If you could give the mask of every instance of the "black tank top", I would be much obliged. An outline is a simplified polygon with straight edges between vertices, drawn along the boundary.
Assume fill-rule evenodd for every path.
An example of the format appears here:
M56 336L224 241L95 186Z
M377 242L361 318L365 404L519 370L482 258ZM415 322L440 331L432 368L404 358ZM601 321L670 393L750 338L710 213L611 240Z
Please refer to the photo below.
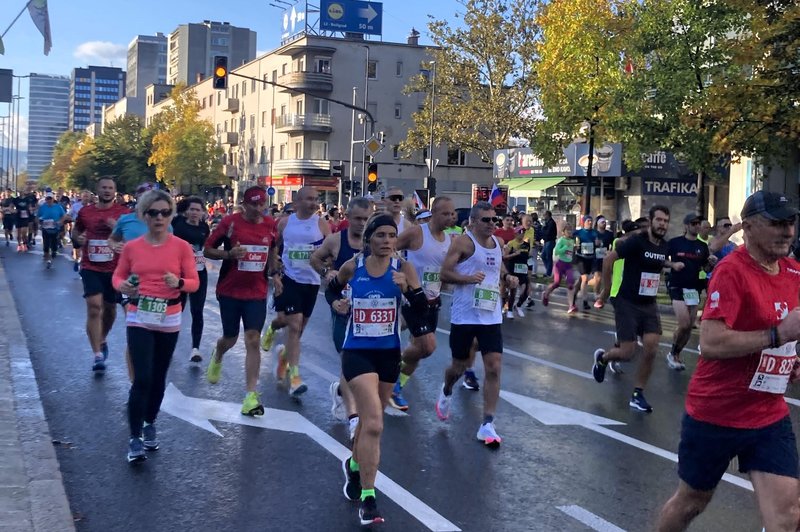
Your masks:
M361 250L353 249L349 244L347 227L340 232L341 237L340 248L337 256L334 262L334 269L339 270L343 264Z

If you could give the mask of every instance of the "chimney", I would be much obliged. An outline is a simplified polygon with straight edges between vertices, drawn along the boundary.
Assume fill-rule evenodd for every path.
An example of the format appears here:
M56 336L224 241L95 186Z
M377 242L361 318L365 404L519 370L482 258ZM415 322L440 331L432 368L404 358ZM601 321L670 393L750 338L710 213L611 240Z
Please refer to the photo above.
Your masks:
M407 38L407 43L408 45L417 46L419 45L419 38L420 34L413 26L411 32Z

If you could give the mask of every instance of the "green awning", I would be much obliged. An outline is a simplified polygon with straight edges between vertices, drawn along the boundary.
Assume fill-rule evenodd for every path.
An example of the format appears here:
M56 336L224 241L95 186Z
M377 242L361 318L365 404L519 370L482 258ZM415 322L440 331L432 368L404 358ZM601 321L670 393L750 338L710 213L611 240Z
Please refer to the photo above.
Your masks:
M540 177L538 178L516 178L499 181L499 185L503 185L508 186L509 192L509 196L516 196L539 195L532 193L537 193L557 185L566 179L566 177Z

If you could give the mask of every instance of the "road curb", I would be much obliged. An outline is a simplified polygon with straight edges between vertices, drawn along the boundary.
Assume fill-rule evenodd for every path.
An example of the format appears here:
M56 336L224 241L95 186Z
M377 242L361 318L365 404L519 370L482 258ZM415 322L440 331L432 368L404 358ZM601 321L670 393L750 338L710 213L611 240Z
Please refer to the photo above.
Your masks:
M0 263L0 371L0 421L4 429L0 433L0 523L11 530L39 532L62 531L75 531L74 523L48 424L44 412L29 352L16 305L12 296L2 260Z

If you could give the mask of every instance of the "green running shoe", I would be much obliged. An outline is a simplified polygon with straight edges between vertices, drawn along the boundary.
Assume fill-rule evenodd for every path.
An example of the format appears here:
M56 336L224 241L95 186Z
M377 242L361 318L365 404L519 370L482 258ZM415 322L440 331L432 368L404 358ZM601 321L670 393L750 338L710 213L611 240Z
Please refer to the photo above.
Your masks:
M221 375L221 361L218 361L216 355L216 347L212 352L206 374L208 382L212 384L216 384L219 380Z
M248 392L245 398L242 406L241 413L248 416L264 415L264 408L260 401L259 397L257 392Z
M275 331L270 324L263 334L261 338L261 349L266 352L267 352L271 349L276 331Z

